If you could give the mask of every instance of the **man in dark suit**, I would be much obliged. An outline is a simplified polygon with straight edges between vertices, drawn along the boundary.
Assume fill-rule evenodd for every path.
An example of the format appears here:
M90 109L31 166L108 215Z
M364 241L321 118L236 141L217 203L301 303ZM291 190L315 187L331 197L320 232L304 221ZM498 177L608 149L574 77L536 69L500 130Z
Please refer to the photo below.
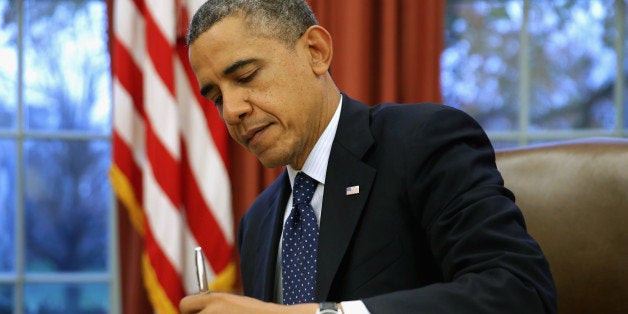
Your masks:
M240 223L238 238L244 296L216 293L188 296L181 301L180 308L183 313L431 313L554 313L556 309L555 289L547 262L535 241L527 234L522 216L495 166L493 149L486 135L475 121L460 111L441 105L427 104L405 105L386 104L369 107L339 92L328 71L332 56L331 36L317 22L303 0L261 1L210 0L193 17L188 37L190 60L199 83L201 94L215 103L233 138L257 156L268 167L287 165L286 171L257 198ZM311 193L301 191L300 177L312 184ZM308 194L305 206L298 197Z

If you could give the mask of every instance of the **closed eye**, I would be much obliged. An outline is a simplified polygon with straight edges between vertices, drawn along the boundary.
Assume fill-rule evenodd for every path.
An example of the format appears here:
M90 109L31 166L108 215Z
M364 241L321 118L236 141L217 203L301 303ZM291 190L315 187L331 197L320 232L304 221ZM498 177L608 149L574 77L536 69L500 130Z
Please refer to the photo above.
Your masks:
M249 83L250 82L254 79L258 72L258 70L255 70L250 74L238 79L237 82L241 84Z
M221 94L214 98L216 99L211 100L213 101L215 106L220 107L222 106L223 99Z

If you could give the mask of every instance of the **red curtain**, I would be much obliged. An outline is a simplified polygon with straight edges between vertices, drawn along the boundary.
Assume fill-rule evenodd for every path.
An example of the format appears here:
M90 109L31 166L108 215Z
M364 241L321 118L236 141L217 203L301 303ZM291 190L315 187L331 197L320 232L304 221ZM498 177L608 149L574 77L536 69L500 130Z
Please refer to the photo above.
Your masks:
M349 95L370 104L386 101L399 102L414 102L425 101L440 102L441 98L439 79L439 57L444 45L444 19L445 1L441 0L368 0L344 0L340 1L320 0L308 0L321 24L332 34L334 49L334 60L332 64L332 74L340 89Z
M332 64L332 75L341 91L345 92L351 97L372 105L381 102L442 102L439 79L439 58L444 45L444 26L445 0L308 0L319 21L333 36L334 60ZM231 167L234 220L235 225L258 194L281 172L283 168L265 169L254 156L232 141L230 145L229 155ZM125 211L118 211L122 309L124 313L146 313L148 305L139 271L140 241L130 225ZM106 0L110 5L113 0Z

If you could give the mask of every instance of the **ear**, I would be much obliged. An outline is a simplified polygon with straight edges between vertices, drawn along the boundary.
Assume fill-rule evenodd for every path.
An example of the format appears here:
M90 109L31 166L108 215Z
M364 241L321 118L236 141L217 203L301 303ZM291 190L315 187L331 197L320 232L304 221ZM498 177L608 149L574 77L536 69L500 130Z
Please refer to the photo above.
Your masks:
M331 35L329 33L326 29L318 25L315 25L308 28L308 30L304 33L303 37L306 41L310 56L310 61L314 74L321 75L327 73L331 64L333 52Z

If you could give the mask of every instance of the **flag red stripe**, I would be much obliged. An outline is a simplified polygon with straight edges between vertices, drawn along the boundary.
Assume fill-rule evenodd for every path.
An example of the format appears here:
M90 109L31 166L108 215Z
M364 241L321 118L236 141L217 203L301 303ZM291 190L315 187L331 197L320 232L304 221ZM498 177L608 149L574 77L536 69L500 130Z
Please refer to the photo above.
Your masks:
M151 15L145 15L146 27L146 38L147 36L146 46L152 62L156 71L164 84L168 89L171 95L175 96L174 72L173 59L174 55L172 46L164 36Z
M155 238L151 229L147 227L146 230L147 230L145 238L146 247L145 248L146 251L152 266L156 274L162 288L168 297L171 303L177 307L179 302L185 295L185 291L177 271L172 266L168 258L164 254Z
M168 197L173 207L181 210L179 161L172 155L178 153L169 151L154 130L160 125L153 125L154 121L146 118L146 154L152 170L154 179L161 188L162 192ZM151 62L164 87L168 90L171 97L175 98L174 68L173 63L173 46L162 33L149 10L145 10L144 14L146 38L146 48ZM150 232L146 239L146 251L162 290L166 293L172 305L176 306L184 294L182 279L173 265L171 260L165 254L164 249L171 252L172 248L162 248L161 245L171 245L166 243L160 243ZM143 91L148 92L153 88L160 88L160 86L146 86ZM166 118L178 119L174 116ZM155 106L160 104L146 104ZM180 241L171 241L175 243Z
M178 209L181 203L179 191L180 187L179 174L179 168L178 161L174 158L171 155L167 149L159 139L154 131L152 124L147 119L146 130L146 153L152 169L154 177L158 184L169 199L174 207Z
M221 272L229 263L231 258L232 248L225 237L221 228L213 215L211 210L208 205L204 200L196 180L194 174L187 161L187 152L184 146L182 148L183 154L182 165L184 180L183 191L184 195L185 211L188 226L203 249L207 258L215 273Z
M142 91L143 81L143 74L124 45L114 36L113 45L113 69L115 76L124 88L128 92L132 99L134 108L142 118L145 118L145 114L143 106L144 100Z
M115 163L126 176L131 183L134 195L141 195L142 187L142 172L134 160L132 152L130 149L122 139L117 132L113 131L113 158ZM142 207L143 204L143 200L140 196L137 200Z
M139 13L140 12L144 17L145 13L145 2L142 0L131 0L135 5ZM122 0L118 0L116 1L120 1Z

